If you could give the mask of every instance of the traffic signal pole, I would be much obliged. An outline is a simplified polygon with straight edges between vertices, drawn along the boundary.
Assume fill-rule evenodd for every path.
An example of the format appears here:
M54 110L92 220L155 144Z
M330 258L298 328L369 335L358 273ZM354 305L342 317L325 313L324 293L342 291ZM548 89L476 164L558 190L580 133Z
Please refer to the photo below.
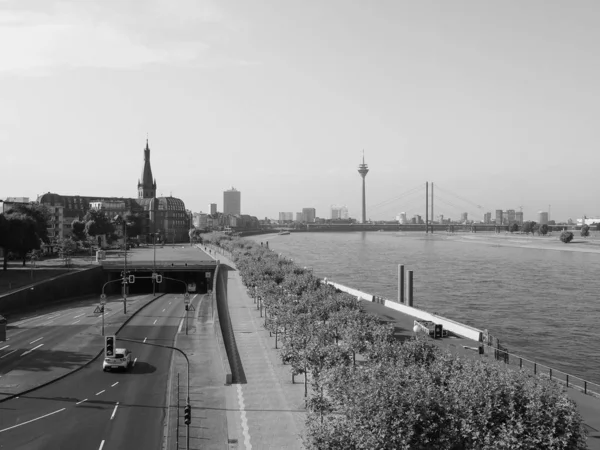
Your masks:
M190 366L189 359L185 352L178 348L177 347L165 345L146 342L131 339L123 338L117 338L122 341L131 342L140 344L153 346L171 349L177 351L185 357L187 365L187 392L186 405L184 410L188 413L188 420L185 420L186 426L186 449L189 450L189 428L191 420L190 390ZM177 433L179 432L177 429Z

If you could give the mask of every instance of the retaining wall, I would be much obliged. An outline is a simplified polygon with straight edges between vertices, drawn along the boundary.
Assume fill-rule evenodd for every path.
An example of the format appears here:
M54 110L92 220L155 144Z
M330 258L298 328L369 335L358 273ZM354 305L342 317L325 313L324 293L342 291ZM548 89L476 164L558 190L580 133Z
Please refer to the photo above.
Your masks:
M225 383L230 385L233 381L232 367L236 367L232 363L232 359L236 360L234 356L237 349L228 310L227 297L227 270L223 270L218 262L214 273L213 282L212 308L213 314L213 324L222 363L226 378Z
M96 293L100 295L101 290L104 279L104 274L100 266L67 273L65 273L49 279L41 281L4 295L0 295L0 314L5 315L30 312L37 310L39 308L56 302L68 300L70 298Z
M475 328L419 309L385 299L383 303L385 307L395 310L418 319L431 321L438 324L442 324L443 328L455 334L478 342L482 341L483 331ZM372 294L368 294L346 286L336 283L327 280L326 283L335 287L335 288L364 300L373 302L375 298Z

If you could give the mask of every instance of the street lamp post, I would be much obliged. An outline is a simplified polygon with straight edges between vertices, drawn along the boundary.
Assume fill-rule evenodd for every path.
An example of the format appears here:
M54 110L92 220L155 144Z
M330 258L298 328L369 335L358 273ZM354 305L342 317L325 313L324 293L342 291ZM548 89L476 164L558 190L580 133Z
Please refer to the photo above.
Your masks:
M124 269L122 273L123 305L125 315L127 312L127 283L128 274L127 265L127 227L128 223L119 215L114 217L114 222L118 225L123 225L124 233Z
M154 253L153 260L153 296L156 296L156 232L154 232L153 235L153 248L154 246L153 253Z

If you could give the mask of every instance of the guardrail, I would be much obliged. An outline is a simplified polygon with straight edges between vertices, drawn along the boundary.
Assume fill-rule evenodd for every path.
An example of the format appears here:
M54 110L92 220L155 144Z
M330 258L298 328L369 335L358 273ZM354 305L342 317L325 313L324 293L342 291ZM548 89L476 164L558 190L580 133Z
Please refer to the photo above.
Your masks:
M484 356L488 356L493 357L497 360L504 362L507 366L524 370L530 370L535 375L548 378L559 383L563 384L567 387L579 390L585 394L591 395L600 398L600 384L595 383L540 363L492 346L485 345Z

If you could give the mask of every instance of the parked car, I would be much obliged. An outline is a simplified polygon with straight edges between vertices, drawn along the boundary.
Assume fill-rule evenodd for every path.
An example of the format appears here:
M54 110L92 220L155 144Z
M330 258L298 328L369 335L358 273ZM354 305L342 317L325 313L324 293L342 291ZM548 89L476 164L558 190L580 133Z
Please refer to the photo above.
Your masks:
M105 357L103 363L103 370L105 371L119 369L126 370L132 366L132 355L131 351L125 348L116 348L114 357Z

